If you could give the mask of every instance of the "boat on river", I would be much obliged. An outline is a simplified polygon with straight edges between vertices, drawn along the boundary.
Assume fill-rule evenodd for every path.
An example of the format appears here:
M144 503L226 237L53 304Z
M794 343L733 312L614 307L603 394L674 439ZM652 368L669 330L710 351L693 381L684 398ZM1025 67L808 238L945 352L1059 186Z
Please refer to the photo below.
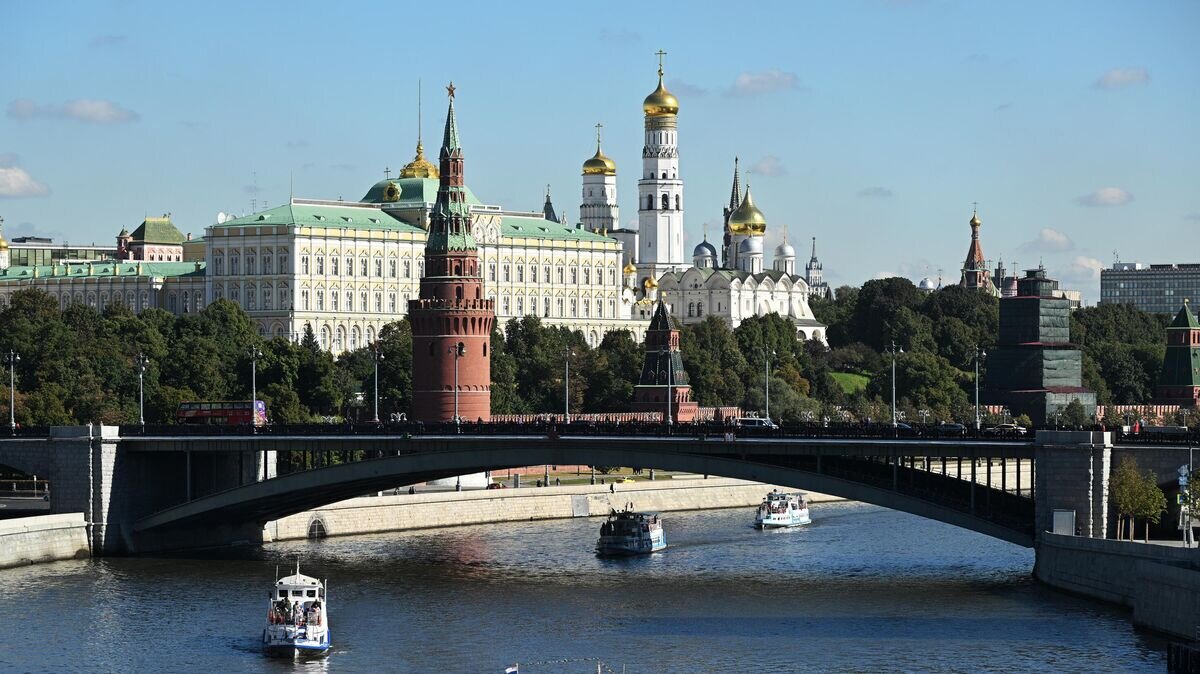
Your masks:
M277 579L270 595L266 626L263 631L262 642L264 653L269 656L294 658L298 656L323 654L329 650L331 644L327 613L326 584L322 581L300 573L299 561L297 561L295 574Z
M805 495L801 493L781 493L777 491L771 491L764 499L756 511L754 526L760 529L784 528L810 524L811 519Z
M619 511L613 509L607 519L602 525L596 548L597 554L605 556L626 556L648 554L665 549L667 544L661 518L658 513L633 511L631 503L626 509Z

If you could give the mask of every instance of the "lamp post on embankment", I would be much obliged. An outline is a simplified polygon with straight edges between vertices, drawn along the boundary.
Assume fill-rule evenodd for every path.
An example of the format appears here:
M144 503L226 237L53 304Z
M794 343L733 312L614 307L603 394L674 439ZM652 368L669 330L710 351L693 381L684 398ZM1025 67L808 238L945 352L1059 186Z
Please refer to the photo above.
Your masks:
M139 386L139 424L144 428L145 424L144 409L144 375L147 370L149 359L143 352L139 352L136 358L136 365L138 370Z
M893 339L890 346L885 352L891 355L891 424L893 429L897 429L898 425L896 396L896 356L903 353L903 349L897 347Z
M373 423L377 424L380 423L379 410L379 365L380 361L384 360L384 354L382 353L380 344L377 340L373 346L372 353L374 364L374 412Z
M20 356L11 348L5 359L10 369L10 433L15 435L16 424L15 423L15 364L20 361Z

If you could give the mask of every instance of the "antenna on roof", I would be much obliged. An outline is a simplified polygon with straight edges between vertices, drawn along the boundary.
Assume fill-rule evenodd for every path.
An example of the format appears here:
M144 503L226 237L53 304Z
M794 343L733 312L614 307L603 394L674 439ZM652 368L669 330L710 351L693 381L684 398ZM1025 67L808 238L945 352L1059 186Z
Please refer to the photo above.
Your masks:
M421 79L418 79L418 144L421 144L422 140L422 120L421 97Z

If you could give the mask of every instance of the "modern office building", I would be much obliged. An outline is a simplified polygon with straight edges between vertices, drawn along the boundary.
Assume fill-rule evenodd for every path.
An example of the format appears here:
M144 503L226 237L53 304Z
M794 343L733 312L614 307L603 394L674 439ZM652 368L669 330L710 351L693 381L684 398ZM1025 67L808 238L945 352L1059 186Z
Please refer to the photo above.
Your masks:
M1130 304L1144 311L1170 314L1176 312L1183 301L1200 299L1200 263L1156 264L1144 265L1140 263L1115 262L1110 269L1101 270L1100 281L1100 303Z

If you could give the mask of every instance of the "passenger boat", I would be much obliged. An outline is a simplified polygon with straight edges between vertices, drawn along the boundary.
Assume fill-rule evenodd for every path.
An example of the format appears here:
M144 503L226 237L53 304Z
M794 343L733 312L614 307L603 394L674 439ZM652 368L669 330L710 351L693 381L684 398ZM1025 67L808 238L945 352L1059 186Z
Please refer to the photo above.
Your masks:
M755 527L761 529L790 527L810 524L811 520L806 499L804 493L781 493L774 491L767 495L756 511Z
M599 539L596 546L597 554L607 556L623 556L647 554L665 549L667 543L661 519L657 513L643 512L634 512L631 504L622 511L612 510L608 518L602 525Z
M299 655L320 655L329 650L331 644L326 605L326 584L318 579L301 574L297 560L295 574L277 579L270 595L266 626L263 631L262 640L264 653L269 656L294 658Z

